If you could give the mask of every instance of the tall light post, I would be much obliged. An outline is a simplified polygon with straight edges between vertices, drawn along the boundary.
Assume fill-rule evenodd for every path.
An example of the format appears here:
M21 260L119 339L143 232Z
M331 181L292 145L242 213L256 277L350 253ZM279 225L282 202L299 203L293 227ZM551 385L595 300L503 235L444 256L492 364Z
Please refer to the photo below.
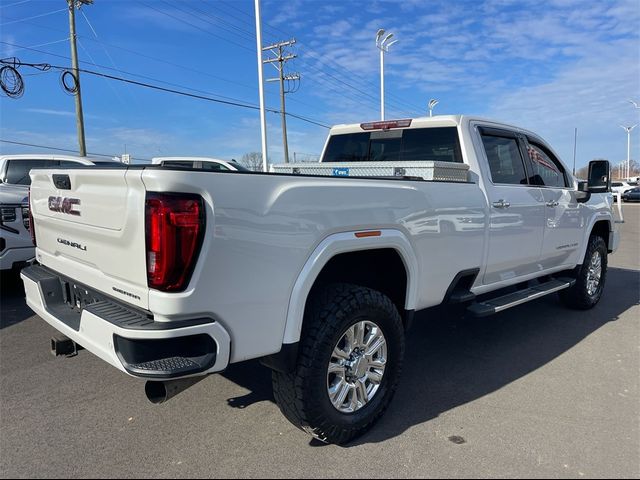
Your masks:
M435 107L439 102L438 100L434 99L430 99L429 103L428 104L429 113L429 117L432 117L433 115L433 110Z
M638 124L631 126L626 126L620 125L620 127L624 129L627 133L627 159L625 171L625 179L629 178L630 174L630 142L631 132L637 125Z
M259 94L260 113L261 135L262 165L263 172L267 172L268 168L268 157L266 123L264 87L263 72L262 49L262 36L261 21L260 0L255 0L254 4L256 25L257 58L258 70Z
M381 120L385 120L384 95L384 56L385 52L388 52L390 46L398 42L398 40L389 41L394 35L393 33L389 33L385 36L385 29L379 29L376 35L376 45L380 52L380 71L381 79L380 83L381 93Z

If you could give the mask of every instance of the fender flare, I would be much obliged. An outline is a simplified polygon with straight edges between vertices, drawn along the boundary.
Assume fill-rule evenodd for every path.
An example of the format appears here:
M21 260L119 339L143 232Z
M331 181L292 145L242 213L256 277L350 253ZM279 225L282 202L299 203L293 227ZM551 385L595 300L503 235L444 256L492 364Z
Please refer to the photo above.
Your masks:
M590 237L594 228L596 223L606 221L608 224L608 231L611 233L614 220L612 216L607 213L603 212L598 215L594 216L591 221L588 228L584 231L586 232L580 249L580 253L578 257L578 266L583 264ZM609 238L605 238L605 242L609 243Z
M305 307L309 293L321 271L331 258L339 254L366 250L391 248L397 251L404 264L407 275L407 287L405 303L405 309L414 310L417 301L418 271L418 262L411 244L408 239L401 231L393 229L380 229L381 234L377 236L359 238L355 236L355 231L335 233L325 238L315 249L309 257L300 272L293 287L289 302L283 338L283 344L293 344L300 340Z

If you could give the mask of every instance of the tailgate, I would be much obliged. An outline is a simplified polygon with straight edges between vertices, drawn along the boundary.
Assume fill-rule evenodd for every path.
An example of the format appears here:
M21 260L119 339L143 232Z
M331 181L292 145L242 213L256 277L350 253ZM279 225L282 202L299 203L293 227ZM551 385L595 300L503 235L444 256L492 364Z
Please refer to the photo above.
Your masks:
M145 189L141 179L141 169L88 167L68 170L31 170L31 205L35 228L37 246L36 257L40 263L64 275L113 297L142 308L148 308L148 297L145 244Z

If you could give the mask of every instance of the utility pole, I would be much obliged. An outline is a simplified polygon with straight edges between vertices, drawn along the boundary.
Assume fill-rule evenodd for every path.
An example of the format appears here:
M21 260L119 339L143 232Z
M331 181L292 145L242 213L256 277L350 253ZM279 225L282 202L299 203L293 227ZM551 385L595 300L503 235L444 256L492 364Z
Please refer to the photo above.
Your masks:
M287 54L285 48L295 44L296 40L291 38L291 40L278 43L262 48L263 51L270 51L276 56L262 61L266 64L270 63L275 66L279 73L278 78L267 79L266 82L279 81L280 87L281 113L284 155L284 162L289 164L288 145L286 125L285 93L290 93L293 91L286 91L284 84L285 80L295 82L300 80L300 75L296 73L284 75L284 64L288 61L298 57L294 54Z
M81 94L80 80L76 41L75 14L75 9L85 5L93 4L93 0L66 0L68 5L69 14L70 42L71 51L72 71L74 77L75 87L75 101L77 129L79 145L79 153L81 157L86 157L86 150L84 126L83 112Z
M255 8L256 30L257 52L258 75L259 85L260 118L261 124L261 138L262 158L263 172L267 172L268 168L267 147L266 122L263 73L262 52L262 34L261 23L260 0L255 0L254 4Z

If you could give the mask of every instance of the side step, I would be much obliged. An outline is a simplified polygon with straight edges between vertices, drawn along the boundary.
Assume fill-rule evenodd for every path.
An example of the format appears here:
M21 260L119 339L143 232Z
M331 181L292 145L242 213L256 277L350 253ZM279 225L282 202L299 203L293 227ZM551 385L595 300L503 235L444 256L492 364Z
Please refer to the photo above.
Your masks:
M469 312L478 317L482 317L494 314L522 304L542 297L570 287L574 285L576 279L564 278L550 280L544 283L502 296L486 300L472 304L468 309Z

